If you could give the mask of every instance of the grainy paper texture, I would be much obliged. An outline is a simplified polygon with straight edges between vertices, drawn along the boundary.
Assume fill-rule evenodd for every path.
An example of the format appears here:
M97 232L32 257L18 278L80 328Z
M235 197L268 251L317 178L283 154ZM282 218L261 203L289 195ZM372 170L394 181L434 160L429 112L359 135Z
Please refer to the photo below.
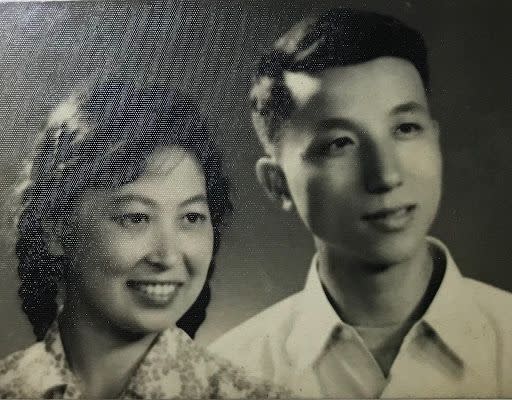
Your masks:
M75 87L95 77L122 76L141 82L170 83L198 99L203 112L219 135L232 183L235 212L219 256L212 289L213 295L207 318L198 335L199 342L205 345L228 329L302 287L313 250L309 237L294 216L285 214L268 201L258 186L254 173L254 163L261 151L250 124L247 101L252 71L260 53L297 19L312 11L337 5L351 6L393 15L423 32L429 49L432 83L431 107L441 126L444 160L444 192L442 205L433 232L448 244L464 274L508 290L512 290L512 273L509 266L512 253L507 230L512 221L509 209L512 179L510 128L512 124L512 85L510 44L512 3L507 1L441 0L425 2L420 0L340 1L276 1L180 0L141 2L0 2L0 250L0 358L33 342L30 326L21 312L16 292L18 287L12 223L12 196L17 177L46 113Z

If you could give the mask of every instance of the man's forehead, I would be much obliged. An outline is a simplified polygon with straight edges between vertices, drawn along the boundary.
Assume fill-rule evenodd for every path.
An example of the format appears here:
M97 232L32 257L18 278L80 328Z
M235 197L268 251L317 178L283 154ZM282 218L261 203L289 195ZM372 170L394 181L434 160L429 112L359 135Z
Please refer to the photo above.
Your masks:
M328 68L316 74L310 74L303 72L295 72L285 71L284 76L285 83L298 107L302 108L315 99L335 97L340 101L340 96L345 96L348 101L351 94L368 94L370 97L372 92L393 94L408 97L410 101L422 102L427 108L425 90L419 73L411 63L403 59L391 57L382 57L358 64Z

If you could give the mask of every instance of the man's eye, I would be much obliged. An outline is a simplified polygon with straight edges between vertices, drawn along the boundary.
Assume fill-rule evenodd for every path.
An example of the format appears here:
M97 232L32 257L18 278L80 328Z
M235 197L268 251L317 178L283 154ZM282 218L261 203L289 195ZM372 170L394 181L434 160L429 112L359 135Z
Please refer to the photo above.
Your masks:
M402 136L411 136L416 135L422 131L423 129L419 124L415 123L402 123L397 127L396 131L395 131L397 135Z
M347 137L340 137L330 142L328 150L330 151L328 152L337 152L341 150L350 145L354 144L354 142L351 138Z
M207 218L205 214L195 212L191 212L184 215L184 217L185 221L191 224L197 224L197 223L206 221Z
M113 219L122 226L125 227L136 226L148 223L150 219L148 215L143 213L128 213L117 216L116 215Z

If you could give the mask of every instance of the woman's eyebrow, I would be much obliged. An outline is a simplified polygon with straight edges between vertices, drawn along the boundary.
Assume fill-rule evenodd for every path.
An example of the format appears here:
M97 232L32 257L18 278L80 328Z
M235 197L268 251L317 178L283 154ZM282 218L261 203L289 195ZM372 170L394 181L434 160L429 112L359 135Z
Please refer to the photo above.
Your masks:
M123 194L117 195L113 198L113 202L117 205L121 205L127 203L134 202L138 202L151 206L155 206L157 205L155 201L147 197L142 195L136 194L126 193L128 194Z
M204 193L201 193L194 195L185 200L180 203L179 202L179 206L186 206L191 204L200 203L208 204L206 195Z

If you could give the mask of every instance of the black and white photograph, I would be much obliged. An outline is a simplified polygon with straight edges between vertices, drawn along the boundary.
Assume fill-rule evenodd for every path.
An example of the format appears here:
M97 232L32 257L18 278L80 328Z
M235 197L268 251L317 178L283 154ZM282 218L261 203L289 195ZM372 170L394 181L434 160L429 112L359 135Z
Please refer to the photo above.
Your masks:
M512 162L512 53L512 3L506 0L250 0L44 1L0 1L0 398L244 399L405 398L512 398L512 248L506 228L512 225Z

